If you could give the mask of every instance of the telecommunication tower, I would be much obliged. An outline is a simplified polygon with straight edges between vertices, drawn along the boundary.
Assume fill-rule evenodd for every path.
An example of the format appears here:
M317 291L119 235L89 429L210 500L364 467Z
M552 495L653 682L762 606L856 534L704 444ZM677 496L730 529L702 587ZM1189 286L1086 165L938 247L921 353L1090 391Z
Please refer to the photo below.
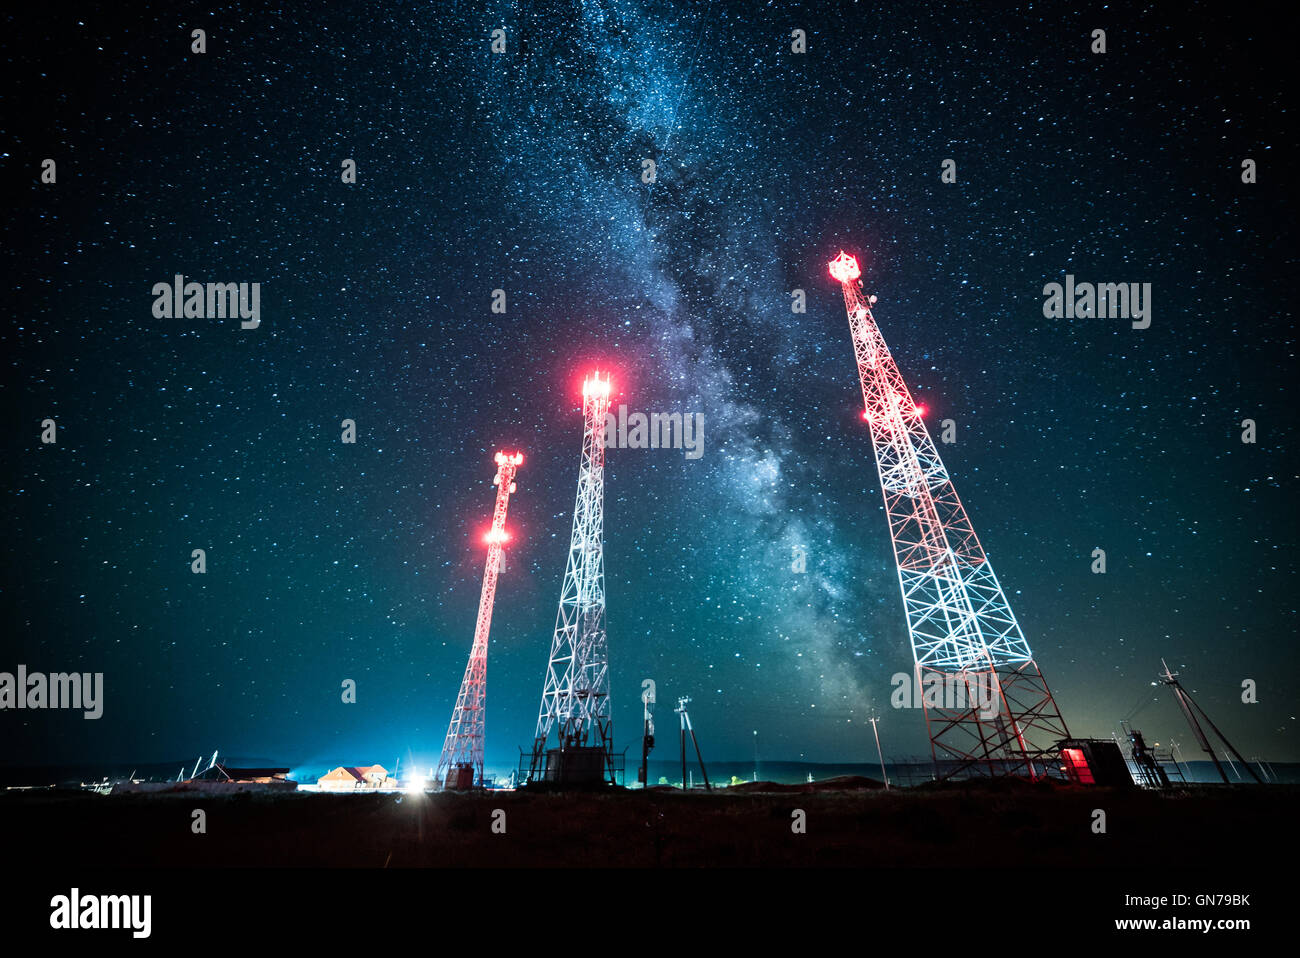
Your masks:
M584 426L581 463L569 551L529 767L528 782L578 783L615 782L606 631L603 547L604 461L606 416L610 405L611 383L598 372L583 382ZM556 746L548 748L552 728L557 733Z
M876 324L871 308L877 298L863 296L857 259L842 252L830 264L830 273L842 286L869 428L892 539L918 684L925 693L922 698L937 773L944 777L966 774L1013 775L1036 779L1060 767L1055 742L1069 737L1069 732L923 421L924 409L916 404Z
M484 767L486 671L489 632L498 576L509 534L504 530L509 497L516 490L515 475L523 460L522 454L497 452L493 458L498 468L493 481L497 492L491 527L485 537L488 548L478 614L472 647L437 769L436 780L443 788L460 789L483 785Z

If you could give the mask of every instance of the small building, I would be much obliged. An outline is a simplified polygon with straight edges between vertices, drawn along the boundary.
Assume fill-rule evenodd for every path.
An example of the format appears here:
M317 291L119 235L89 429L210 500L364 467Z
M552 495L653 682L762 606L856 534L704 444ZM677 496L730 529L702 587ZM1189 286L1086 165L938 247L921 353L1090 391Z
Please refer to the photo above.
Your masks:
M374 790L399 787L397 780L391 777L386 769L381 764L365 767L337 767L318 780L317 786L320 791L335 791L350 792L364 790Z
M1133 786L1133 780L1120 749L1114 741L1102 739L1067 739L1059 743L1063 771L1073 784L1127 787Z

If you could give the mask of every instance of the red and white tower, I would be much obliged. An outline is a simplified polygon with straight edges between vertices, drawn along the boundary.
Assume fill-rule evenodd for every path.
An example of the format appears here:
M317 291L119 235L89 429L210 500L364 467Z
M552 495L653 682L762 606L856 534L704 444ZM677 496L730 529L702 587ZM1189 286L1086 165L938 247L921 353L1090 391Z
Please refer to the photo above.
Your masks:
M488 548L478 614L472 647L437 769L436 781L449 790L483 786L484 766L486 670L489 632L497 582L508 534L504 528L509 498L516 488L514 477L523 460L522 454L497 452L494 459L498 469L493 481L497 492L491 527L485 538Z
M1059 767L1054 745L1070 735L923 421L924 410L915 403L870 311L877 297L863 297L857 260L842 252L830 264L830 273L842 286L864 399L863 417L869 424L895 555L916 671L936 765L943 776L974 773L1036 777Z
M528 781L578 784L605 781L615 783L606 629L603 549L604 460L606 416L610 405L611 385L608 374L603 380L598 373L583 382L584 427L582 457L569 551L528 773ZM558 733L555 747L547 748L552 728Z

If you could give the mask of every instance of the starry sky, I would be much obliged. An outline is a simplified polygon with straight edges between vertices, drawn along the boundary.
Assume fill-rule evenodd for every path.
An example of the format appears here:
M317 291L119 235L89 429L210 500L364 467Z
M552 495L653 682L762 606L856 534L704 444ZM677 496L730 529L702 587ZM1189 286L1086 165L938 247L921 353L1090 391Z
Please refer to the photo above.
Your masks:
M3 669L105 672L105 714L3 713L4 762L166 761L213 750L300 763L436 762L473 634L498 448L523 450L488 659L487 766L505 771L532 737L568 542L581 444L580 382L590 369L611 370L617 406L704 416L704 456L692 462L679 450L611 449L606 474L607 617L617 749L638 750L641 679L657 681L661 735L684 694L708 756L773 760L874 761L873 706L888 757L927 752L922 714L889 708L890 677L912 661L842 300L825 264L842 248L858 256L883 334L932 425L953 419L958 441L939 448L1072 732L1107 737L1128 716L1153 739L1191 739L1172 702L1151 684L1162 656L1245 755L1300 760L1295 731L1295 545L1292 291L1295 207L1284 47L1265 21L1201 3L1116 9L1046 5L610 2L314 4L298 12L249 4L142 3L106 16L55 3L5 18L0 224L11 308L0 333L4 402ZM154 318L151 288L179 273L199 282L261 282L260 328L225 319ZM1043 317L1044 284L1077 281L1152 283L1152 323ZM1258 443L1240 442L1242 419L1257 420ZM1239 701L1244 679L1258 682L1259 704ZM44 418L57 420L57 444L39 442ZM193 548L207 550L207 573L190 573ZM1089 52L1094 28L1107 30L1107 53ZM45 157L57 160L57 183L39 182ZM1258 183L1240 182L1245 157L1258 163ZM339 441L344 418L357 422L355 446ZM1107 551L1107 574L1090 572L1095 547ZM793 547L807 549L807 573L792 571ZM807 53L791 53L791 30L806 31ZM206 30L207 53L191 52L192 29ZM341 702L342 680L357 681L357 703ZM341 182L343 159L357 161L356 183ZM492 290L506 290L506 313L491 312Z

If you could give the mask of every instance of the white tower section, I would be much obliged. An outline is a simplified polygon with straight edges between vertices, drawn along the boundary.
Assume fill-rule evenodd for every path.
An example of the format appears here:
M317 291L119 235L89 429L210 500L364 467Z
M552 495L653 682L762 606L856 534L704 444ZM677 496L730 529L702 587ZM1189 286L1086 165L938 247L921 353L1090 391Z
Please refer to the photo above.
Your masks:
M529 780L597 777L612 778L612 715L610 706L603 557L603 527L605 424L610 401L610 380L597 374L583 382L584 429L582 455L570 545L535 735ZM562 753L577 750L600 750L600 755L587 751L583 760L547 758L547 743L553 727L557 734L556 748Z
M1038 776L1056 769L1053 744L1069 734L1023 633L925 425L921 408L915 402L871 312L875 297L864 297L857 260L842 252L830 265L831 275L841 283L864 401L863 417L869 426L890 530L918 681L923 687L937 684L950 691L937 706L923 696L934 756L942 775L970 772Z

